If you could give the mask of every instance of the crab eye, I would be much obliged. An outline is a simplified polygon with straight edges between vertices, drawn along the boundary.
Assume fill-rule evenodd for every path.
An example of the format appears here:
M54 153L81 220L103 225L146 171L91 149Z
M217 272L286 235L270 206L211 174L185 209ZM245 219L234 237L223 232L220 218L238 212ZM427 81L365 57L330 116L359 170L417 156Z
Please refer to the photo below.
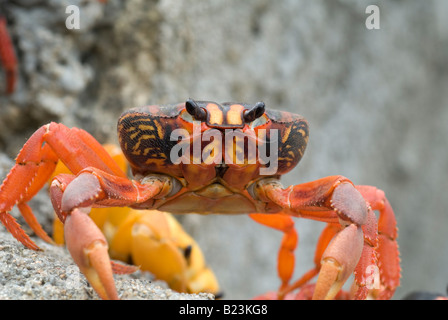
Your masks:
M188 113L196 120L201 121L205 121L206 119L206 111L197 104L194 100L190 99L186 101L185 106Z

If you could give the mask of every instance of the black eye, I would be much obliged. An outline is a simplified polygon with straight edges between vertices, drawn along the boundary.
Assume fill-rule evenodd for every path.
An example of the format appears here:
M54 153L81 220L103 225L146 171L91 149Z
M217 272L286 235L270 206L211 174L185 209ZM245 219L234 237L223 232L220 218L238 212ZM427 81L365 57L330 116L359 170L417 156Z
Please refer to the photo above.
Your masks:
M250 123L259 118L264 114L265 110L265 106L264 102L259 102L255 104L256 105L249 110L247 110L244 114L244 119L246 123Z
M192 246L190 245L188 245L188 246L184 248L183 253L184 257L187 261L188 265L190 263L190 259L192 250Z
M190 99L188 99L185 104L186 109L189 114L196 120L201 121L205 121L206 119L206 113L204 109L198 106L196 102L194 100Z

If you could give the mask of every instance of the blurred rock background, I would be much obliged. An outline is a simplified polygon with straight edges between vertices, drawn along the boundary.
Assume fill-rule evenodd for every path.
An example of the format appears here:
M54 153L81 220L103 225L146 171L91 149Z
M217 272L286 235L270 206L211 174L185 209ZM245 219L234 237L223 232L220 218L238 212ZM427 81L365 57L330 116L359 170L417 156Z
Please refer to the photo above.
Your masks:
M285 185L296 184L335 174L347 176L356 184L371 184L385 191L396 212L403 270L402 283L394 298L400 298L412 290L445 292L448 281L447 271L448 181L447 141L448 131L448 2L441 0L417 1L373 1L222 0L202 1L146 0L118 1L9 0L1 2L1 12L7 19L20 64L16 91L11 95L4 95L5 77L0 72L0 147L2 163L1 181L27 138L40 126L53 120L88 130L101 142L116 142L116 121L123 110L140 105L179 102L189 98L218 101L264 101L268 107L302 114L310 121L310 141L304 157L298 167L282 180ZM210 264L220 280L226 298L243 299L277 288L276 255L282 234L258 225L245 216L192 216L181 217L187 229L200 243ZM323 223L297 220L300 242L297 252L296 277L311 268L314 247ZM77 5L80 10L80 30L68 30L65 26L67 5ZM366 7L373 4L380 8L380 30L366 29ZM32 203L43 224L51 219L51 209L42 195Z

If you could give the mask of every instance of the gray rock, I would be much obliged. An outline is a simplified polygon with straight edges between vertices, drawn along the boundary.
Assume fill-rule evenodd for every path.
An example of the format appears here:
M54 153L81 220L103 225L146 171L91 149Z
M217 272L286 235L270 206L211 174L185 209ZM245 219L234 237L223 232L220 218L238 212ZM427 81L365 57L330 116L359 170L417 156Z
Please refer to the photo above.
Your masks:
M0 231L0 300L73 300L100 299L73 261L65 248L47 244L38 239L36 241L42 251L29 250L20 244L8 234ZM208 300L215 299L213 295L204 293L198 294L191 294L179 293L167 288L166 282L158 281L153 281L152 276L145 272L139 271L131 275L115 275L116 286L120 299L126 300L130 299L135 300L139 299L152 300Z

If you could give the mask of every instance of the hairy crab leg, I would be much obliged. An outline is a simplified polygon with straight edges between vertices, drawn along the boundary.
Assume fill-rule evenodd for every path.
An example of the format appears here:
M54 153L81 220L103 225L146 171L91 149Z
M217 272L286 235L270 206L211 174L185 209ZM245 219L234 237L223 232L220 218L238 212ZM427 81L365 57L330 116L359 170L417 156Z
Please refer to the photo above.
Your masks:
M280 184L267 180L261 180L254 189L257 197L263 201L272 201L283 208L283 212L294 216L307 218L330 223L339 223L342 229L335 234L322 254L318 279L315 288L313 299L333 299L357 265L362 255L364 246L364 239L363 226L368 223L369 211L365 200L360 193L349 180L341 176L332 176L311 182L283 189Z
M118 299L116 292L113 276L113 266L110 261L106 239L100 230L88 215L91 206L129 206L147 201L151 199L162 191L167 190L166 181L154 180L143 185L136 181L132 181L126 178L116 176L92 167L88 167L74 176L63 174L56 176L51 184L50 195L57 215L65 222L64 231L67 248L75 261L92 286L103 299Z
M377 229L376 219L372 210L368 207L368 215L366 224L362 226L364 237L364 243L362 253L358 263L354 271L355 277L354 285L356 285L356 291L353 298L358 299L365 299L368 293L366 286L366 270L369 270L369 266L377 266L376 254L374 249L376 241ZM314 261L315 267L307 272L299 279L285 289L285 294L303 286L318 274L321 268L321 263L322 257L326 249L333 238L342 228L339 223L328 223L321 233L316 247Z
M8 212L17 204L22 213L33 228L41 235L38 224L26 203L46 184L55 169L57 163L60 159L74 175L65 174L55 178L50 188L53 204L60 209L58 216L66 219L65 229L67 246L74 259L100 296L112 299L117 298L116 291L112 274L114 267L109 258L103 235L86 213L86 209L80 209L89 199L95 202L101 194L105 200L105 205L116 203L118 199L125 198L128 189L132 195L128 195L127 204L140 198L145 200L153 194L157 194L165 188L156 189L161 183L154 182L154 186L140 185L127 179L125 174L107 152L93 137L83 130L75 128L70 129L61 124L52 123L40 127L27 141L17 157L15 164L0 187L0 220L15 238L20 241L27 247L34 250L39 249ZM103 185L108 183L115 183L112 189ZM126 272L130 269L114 268ZM71 190L63 200L67 189ZM69 186L75 182L74 187Z
M47 182L58 161L57 157L48 145L41 147L45 128L41 127L38 131L35 132L25 144L16 159L16 163L7 176L0 187L0 220L11 234L18 240L28 248L35 250L39 249L37 245L33 242L9 213L15 205L18 205L19 209L32 229L45 240L49 238L35 219L32 214L25 205Z
M47 183L59 159L65 163L74 174L88 166L94 166L116 175L125 177L124 173L95 139L86 132L76 128L70 129L61 124L51 123L40 127L27 141L16 158L16 163L8 174L0 187L0 220L14 237L30 249L38 250L38 246L31 240L9 214L13 207L17 205L32 229L45 240L49 239L25 204Z
M96 206L97 207L117 207L138 205L152 199L156 196L161 196L170 191L171 183L168 178L156 178L147 181L143 184L137 181L113 175L93 167L89 167L79 172L77 176L63 174L55 177L52 182L50 188L50 195L57 214L63 218L75 208Z
M356 186L366 200L370 205L372 210L376 210L379 212L378 227L378 240L376 252L378 256L378 265L380 276L381 286L372 292L374 297L380 299L390 299L394 293L396 288L400 285L400 276L401 272L398 245L397 240L398 232L395 215L392 208L383 191L372 186Z

